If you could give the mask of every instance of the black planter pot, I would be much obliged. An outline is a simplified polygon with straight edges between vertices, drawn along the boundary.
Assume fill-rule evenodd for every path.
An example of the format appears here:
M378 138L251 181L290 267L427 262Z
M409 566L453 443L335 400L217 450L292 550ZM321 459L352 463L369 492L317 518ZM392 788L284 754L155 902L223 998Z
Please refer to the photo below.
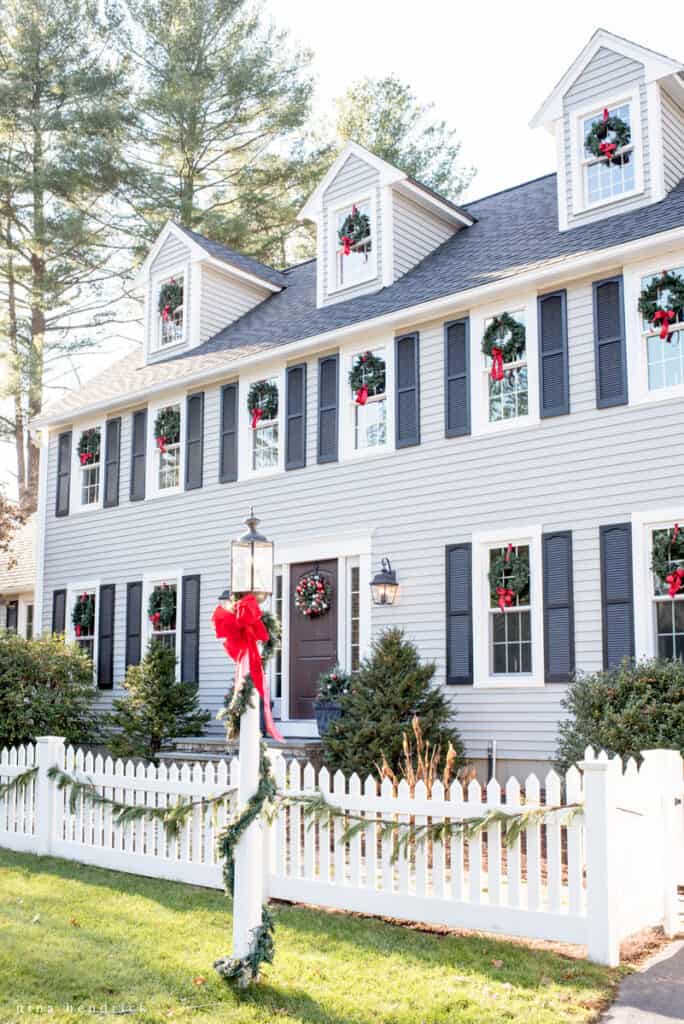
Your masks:
M342 713L341 703L329 701L314 701L313 706L319 734L320 738L326 734L331 723L341 717Z

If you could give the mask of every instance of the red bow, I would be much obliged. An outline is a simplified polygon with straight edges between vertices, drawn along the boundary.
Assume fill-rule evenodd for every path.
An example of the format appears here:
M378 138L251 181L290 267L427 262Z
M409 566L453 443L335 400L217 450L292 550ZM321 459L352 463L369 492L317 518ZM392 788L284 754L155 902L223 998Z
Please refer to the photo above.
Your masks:
M257 642L266 642L269 638L268 632L262 621L262 612L254 595L248 593L236 603L232 611L225 609L220 605L215 608L212 617L216 638L224 641L224 647L229 657L237 663L236 686L240 685L248 674L263 701L264 717L268 733L279 742L283 740L271 717L270 697Z
M76 624L75 629L75 633L76 637L80 637L81 635L81 628L80 624Z
M603 113L603 121L604 123L608 121L609 117L609 112L607 108L604 108Z
M497 586L496 591L498 599L498 604L501 611L506 607L511 605L515 596L515 592L507 587Z
M666 576L666 581L669 585L669 596L674 599L675 596L682 587L684 583L684 568L679 567L671 573Z
M163 453L166 451L166 438L164 435L160 435L157 439L157 445L160 452Z
M167 303L163 309L161 314L163 321L168 321L170 317L170 307Z
M604 141L600 143L599 149L599 153L607 159L609 160L612 159L614 153L617 148L616 143Z
M659 336L662 339L668 338L668 326L675 318L675 312L672 310L657 309L652 318L652 325L657 326L659 322L661 325Z
M91 460L93 456L90 452L84 452L80 454L80 461L81 465L85 465Z
M343 249L343 255L348 256L351 252L352 240L350 236L345 235L342 239Z
M155 612L150 615L150 620L154 627L157 627L159 624L161 619L161 615L159 612Z
M251 428L255 430L257 426L260 419L263 415L263 409L256 407L252 415Z
M673 529L673 534L672 541L676 540L680 530L679 524L675 522Z
M367 403L368 395L368 389L366 385L362 385L356 393L355 398L355 402L359 405L364 405Z
M492 360L491 375L492 380L496 381L500 381L504 378L503 350L497 347L493 347L491 355Z

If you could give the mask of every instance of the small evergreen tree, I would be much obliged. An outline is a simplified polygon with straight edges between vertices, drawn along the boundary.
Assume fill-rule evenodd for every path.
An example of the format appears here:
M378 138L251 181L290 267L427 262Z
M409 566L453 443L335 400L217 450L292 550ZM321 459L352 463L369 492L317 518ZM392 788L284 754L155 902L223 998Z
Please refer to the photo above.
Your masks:
M332 723L323 740L324 761L331 771L340 770L347 775L356 772L363 778L377 771L384 757L391 769L400 775L402 752L402 733L411 727L412 716L418 715L425 740L440 747L445 754L450 740L459 755L463 756L463 746L457 731L449 725L453 713L442 691L432 685L435 663L421 663L417 650L400 629L392 627L380 634L373 643L371 653L352 679L350 690L341 700L343 713L340 719Z
M119 730L110 737L109 746L115 757L140 757L155 761L164 741L175 736L202 735L211 712L201 710L195 685L176 681L176 653L159 642L152 641L141 664L129 667L123 684L128 696L113 700L113 711L108 717L108 724Z

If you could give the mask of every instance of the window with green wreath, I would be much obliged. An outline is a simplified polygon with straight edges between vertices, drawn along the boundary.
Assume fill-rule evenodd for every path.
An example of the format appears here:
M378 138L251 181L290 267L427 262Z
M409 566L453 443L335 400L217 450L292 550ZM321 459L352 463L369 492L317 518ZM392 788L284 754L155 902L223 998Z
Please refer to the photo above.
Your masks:
M149 592L147 608L147 617L149 625L150 639L176 651L177 637L177 622L178 588L176 580L158 580L153 583Z
M652 602L656 657L684 660L684 530L676 523L671 526L649 530L652 583Z
M515 419L529 414L529 392L526 335L526 318L524 309L517 309L510 312L506 311L485 320L482 343L483 371L486 376L489 423Z
M77 435L76 453L80 480L79 494L81 506L95 506L99 504L100 498L101 454L102 440L100 426L81 430Z
M157 410L154 420L153 429L155 448L157 487L158 491L167 491L180 488L181 479L181 404L173 403Z
M385 349L363 350L352 357L348 379L353 431L353 448L358 451L383 447L387 444L387 378Z
M684 385L684 266L663 269L640 280L640 325L641 341L645 350L649 392Z
M585 200L588 205L607 201L633 191L635 187L635 154L631 135L632 115L632 106L629 101L601 109L582 119L580 123L583 149L582 169Z
M337 288L348 287L361 283L375 276L375 260L371 200L365 199L336 210L333 222L335 234L334 241L334 283Z
M249 420L252 470L259 471L278 468L279 459L279 390L277 377L253 382L250 386L247 397L247 413Z
M184 338L184 276L180 274L168 278L160 284L157 299L157 311L159 330L159 347L168 347L181 343Z
M511 675L528 674L532 672L531 607L530 592L530 549L528 544L508 544L489 549L488 577L489 589L489 627L490 675Z

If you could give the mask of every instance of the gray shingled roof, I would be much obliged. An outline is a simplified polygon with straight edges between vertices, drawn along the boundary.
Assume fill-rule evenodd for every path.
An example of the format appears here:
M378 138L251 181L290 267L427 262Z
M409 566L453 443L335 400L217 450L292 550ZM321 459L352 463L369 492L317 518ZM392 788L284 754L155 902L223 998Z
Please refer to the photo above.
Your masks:
M316 260L285 270L286 289L268 299L180 359L252 345L280 345L330 331L448 295L492 283L530 270L544 268L574 256L610 247L684 225L684 180L663 201L562 232L558 228L555 173L471 203L465 209L477 217L477 223L459 231L396 282L380 291L320 308L316 307Z
M208 254L221 261L234 266L280 287L284 287L287 283L283 273L256 260L208 238L192 230L180 225L176 225L180 230L204 249Z
M8 552L0 553L0 593L14 593L33 590L35 583L35 559L34 554L35 532L35 516L31 516L26 521L17 531L12 540L11 546Z

